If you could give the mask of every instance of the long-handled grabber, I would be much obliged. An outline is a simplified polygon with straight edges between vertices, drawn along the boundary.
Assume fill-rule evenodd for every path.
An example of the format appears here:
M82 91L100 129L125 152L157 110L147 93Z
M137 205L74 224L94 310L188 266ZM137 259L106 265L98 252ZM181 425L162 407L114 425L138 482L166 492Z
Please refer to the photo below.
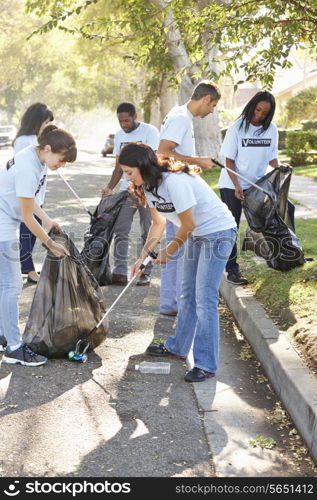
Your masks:
M261 191L272 199L272 194L268 193L268 192L258 185L254 183L239 173L223 165L215 159L212 158L213 163L214 163L218 166L232 173L246 182L256 188Z
M79 197L77 194L68 182L63 176L60 171L60 169L57 170L57 171L61 178L68 187L79 202L80 204L84 209L90 216L90 217L94 217L93 216L89 210L86 207L83 202Z
M88 355L87 357L86 351L88 350L89 344L88 338L98 329L105 320L114 307L139 275L139 272L129 281L129 282L124 288L108 310L102 317L92 330L83 338L78 340L76 344L75 350L68 353L68 359L72 361L84 362L87 361ZM157 254L152 250L139 267L139 271L142 270L146 267L148 263L157 258Z

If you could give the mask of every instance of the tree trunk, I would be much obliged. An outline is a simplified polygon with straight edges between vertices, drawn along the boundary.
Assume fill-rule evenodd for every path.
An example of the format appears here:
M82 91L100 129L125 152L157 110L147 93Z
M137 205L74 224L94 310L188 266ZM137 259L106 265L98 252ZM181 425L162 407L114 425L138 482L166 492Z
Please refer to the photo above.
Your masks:
M164 25L167 29L165 34L168 51L174 64L175 73L186 70L183 76L179 87L178 96L178 104L185 104L190 98L194 87L196 83L194 75L196 69L189 58L179 29L176 21L173 15L173 10L168 8L164 21ZM219 153L221 143L221 139L218 115L217 110L213 114L208 116L203 119L199 118L194 118L194 130L196 150L196 154L200 156L206 156L217 157ZM207 32L202 38L204 46L205 57L208 62L208 73L216 72L216 68L213 62L213 59L218 49L213 47L208 40ZM163 9L169 6L171 0L151 0ZM206 4L206 0L200 0L197 8L202 9Z

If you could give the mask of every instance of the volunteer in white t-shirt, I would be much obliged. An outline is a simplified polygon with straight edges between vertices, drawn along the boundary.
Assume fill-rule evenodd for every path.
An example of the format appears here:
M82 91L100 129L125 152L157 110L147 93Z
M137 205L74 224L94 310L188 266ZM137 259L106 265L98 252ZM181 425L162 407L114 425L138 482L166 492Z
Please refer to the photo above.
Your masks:
M47 233L37 221L35 216L39 217L49 229L60 226L50 219L44 211L36 202L36 196L43 184L47 167L52 171L64 166L66 162L75 162L77 151L75 141L69 133L52 125L48 125L39 136L37 146L30 146L15 155L0 172L0 338L1 350L5 349L1 362L13 364L17 363L28 366L38 366L47 362L47 358L33 352L22 340L19 327L18 308L18 300L23 285L20 266L19 237L19 228L22 220L33 234L50 249L53 254L58 257L66 257L68 253L64 246L52 240Z
M16 136L13 142L14 154L29 146L37 144L37 138L41 133L45 126L54 119L52 111L43 103L39 102L31 104L24 113L21 119L21 123ZM21 270L22 274L27 274L27 279L28 283L37 283L39 276L36 272L32 256L32 252L35 244L36 238L23 222L20 224L20 254ZM41 188L36 196L36 201L41 208L44 203L47 179L45 178ZM41 221L38 217L38 222L41 223Z
M165 160L159 161L151 148L143 144L130 144L122 149L119 158L119 162L128 179L132 182L135 193L145 204L146 200L150 207L153 222L139 259L132 268L132 276L136 275L142 262L158 244L164 231L166 218L178 227L177 233L167 246L159 251L155 263L165 264L178 249L186 242L180 300L175 335L168 338L165 344L150 345L147 350L148 354L155 356L174 355L181 358L186 358L193 342L194 368L186 374L185 380L189 382L203 381L215 375L218 364L219 334L218 301L220 280L236 236L236 224L230 212L204 180L189 169L188 165L182 163L174 164Z
M159 134L157 129L152 125L138 121L135 107L132 103L124 102L117 107L117 113L118 119L121 129L116 132L114 142L114 153L116 156L116 162L114 171L108 184L102 191L102 196L110 196L118 183L121 179L120 191L128 189L130 183L126 179L118 162L118 157L123 146L132 142L144 143L150 146L153 150L157 150L159 142ZM149 208L137 204L135 199L130 196L128 196L120 211L114 226L114 261L112 273L112 284L126 285L128 280L128 260L129 238L134 215L138 210L140 220L141 236L143 244L146 240L149 228L151 224L151 217ZM144 274L136 281L136 285L142 286L150 284L150 278L152 263L146 267Z
M208 170L214 166L210 157L200 157L196 156L193 120L194 116L202 118L213 112L219 100L221 95L219 90L214 83L208 80L204 80L196 85L189 101L181 106L175 106L169 111L164 120L160 132L160 142L158 150L158 154L170 158L172 157L192 165L197 165L204 169ZM180 291L181 278L182 272L182 259L183 249L180 249L166 265L162 267L161 274L160 301L160 313L167 316L174 316L177 314ZM177 227L169 221L167 221L166 228L166 238L167 242L173 239L177 231Z
M225 159L226 167L239 173L254 183L265 175L268 165L274 168L279 166L278 161L278 132L276 127L272 122L275 110L275 98L269 91L260 91L254 95L244 108L241 115L228 129L223 142L220 153ZM219 183L220 193L222 201L227 204L235 219L238 227L240 221L244 196L243 191L252 185L224 169L220 173ZM235 244L226 266L227 280L231 283L239 285L249 284L247 279L242 276L237 261L237 245Z

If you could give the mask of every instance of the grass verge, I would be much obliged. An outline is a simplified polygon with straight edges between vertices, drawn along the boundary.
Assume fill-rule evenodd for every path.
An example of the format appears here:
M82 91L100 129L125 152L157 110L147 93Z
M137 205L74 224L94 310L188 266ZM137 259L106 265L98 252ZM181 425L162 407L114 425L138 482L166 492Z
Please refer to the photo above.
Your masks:
M296 233L303 248L305 257L310 257L315 260L285 272L271 269L264 260L255 256L252 251L240 252L239 261L241 269L250 282L250 286L255 296L263 306L277 326L288 335L290 339L296 342L311 368L315 371L317 367L317 247L317 219L297 219L296 224ZM240 248L243 241L247 224L243 222L239 230Z

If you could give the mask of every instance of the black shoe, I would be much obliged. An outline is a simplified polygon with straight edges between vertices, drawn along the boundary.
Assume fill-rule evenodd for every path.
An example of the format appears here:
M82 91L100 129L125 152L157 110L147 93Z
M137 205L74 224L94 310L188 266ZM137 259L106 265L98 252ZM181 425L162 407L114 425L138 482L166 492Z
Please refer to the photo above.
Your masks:
M149 285L151 279L149 275L144 274L137 278L135 285L136 284L138 286L142 286Z
M204 381L209 378L215 377L215 373L211 372L208 372L202 369L195 367L187 373L183 379L187 382L200 382Z
M172 352L168 351L164 344L151 344L147 349L147 354L154 356L158 356L162 357L169 356L173 356L182 359L186 359L186 356L183 356L171 353Z
M246 278L242 276L240 271L239 271L235 273L228 273L227 277L227 281L230 283L238 285L245 285L249 284L249 282Z
M4 352L4 351L7 346L7 342L5 337L1 335L0 336L0 352Z
M47 358L32 351L27 344L23 344L17 349L12 351L7 348L4 353L2 360L2 362L10 364L20 364L26 366L39 366L45 364L48 360Z
M160 314L164 316L168 316L173 317L177 316L177 314L178 312L174 310L174 311L172 310L170 311L160 311Z

